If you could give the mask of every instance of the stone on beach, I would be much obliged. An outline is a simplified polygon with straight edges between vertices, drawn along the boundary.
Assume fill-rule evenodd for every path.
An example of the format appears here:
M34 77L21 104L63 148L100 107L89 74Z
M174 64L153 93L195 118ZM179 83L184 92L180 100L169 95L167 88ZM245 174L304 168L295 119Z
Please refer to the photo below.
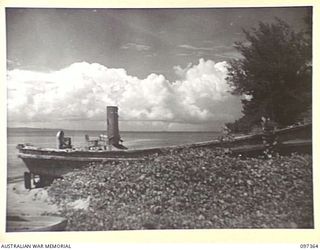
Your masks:
M68 218L67 230L82 231L154 229L185 229L208 228L313 228L312 157L294 154L290 156L279 156L268 159L249 158L243 159L229 156L220 151L207 148L185 148L177 150L168 151L161 155L152 155L142 163L124 162L109 164L92 164L85 169L68 174L64 179L56 180L48 190L49 195L61 210L61 215ZM67 205L81 200L88 205L87 209L80 209L76 206L72 207Z

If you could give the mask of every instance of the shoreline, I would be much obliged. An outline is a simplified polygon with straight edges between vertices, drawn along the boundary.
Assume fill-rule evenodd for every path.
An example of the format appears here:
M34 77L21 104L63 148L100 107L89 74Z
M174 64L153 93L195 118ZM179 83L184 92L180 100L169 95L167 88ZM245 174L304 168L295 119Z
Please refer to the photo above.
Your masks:
M240 146L244 143L261 143L261 134L237 137L230 142L217 139L184 145L163 147L159 152L147 157L145 162L141 163L124 161L118 163L92 164L87 168L67 174L64 179L56 180L50 187L28 190L24 189L23 176L7 178L7 215L39 216L51 214L66 216L70 223L66 230L104 230L149 229L153 227L158 229L211 228L235 228L239 227L250 228L255 227L270 228L308 228L313 227L313 214L310 210L312 191L312 156L303 156L295 155L274 157L270 159L253 158L247 159L225 154L226 150L215 148L219 145L232 143ZM85 222L80 228L77 224L77 216L81 215L87 223L96 215L90 213L103 209L106 204L111 206L99 214L100 219L112 225L101 225L97 228L86 227ZM246 202L247 199L253 199L258 204L267 201L273 204L263 204L252 216L244 211L253 209L238 202L230 190L234 192ZM224 210L233 207L227 214L234 214L233 209L238 210L233 203L228 205L230 196L241 209L240 218L233 218L227 222L223 221ZM263 206L273 206L277 203L290 212L286 215L274 207L277 216L285 218L291 214L287 221L275 218ZM204 201L207 211L198 211L197 205L193 203L195 193L205 200L194 200L201 205ZM251 218L261 219L264 215L269 222L258 225ZM170 218L174 214L178 219L174 225L164 219L164 215ZM296 183L294 175L301 175L304 179L302 183ZM294 204L303 203L307 212L303 212ZM123 222L115 226L110 214ZM307 201L302 200L300 196L300 189L308 196ZM152 220L165 220L159 223L144 221L144 216ZM298 211L306 214L304 220L296 217ZM123 220L127 215L134 221L132 225ZM286 130L279 130L281 136L287 138ZM185 203L194 209L183 211ZM140 186L150 195L145 199L145 193L141 193ZM299 136L307 136L303 126ZM153 203L155 199L157 202L146 209L145 204ZM132 196L136 199L134 204L127 206L132 200ZM260 197L256 197L254 189L258 189ZM212 207L223 214L216 215ZM182 218L187 218L188 223L181 222ZM203 193L210 193L211 197L203 196ZM288 186L292 186L294 191L287 190ZM284 203L283 198L287 199L288 204ZM179 193L176 198L171 194ZM200 186L203 190L198 194ZM289 200L290 195L295 201ZM114 197L120 197L118 202ZM117 213L120 204L121 211ZM141 216L141 210L146 214ZM283 186L283 179L287 187ZM280 175L282 180L277 180ZM199 219L190 218L194 216ZM306 169L299 169L301 166Z
M17 183L22 182L24 181L24 177L23 174L20 175L7 177L6 182L7 180L7 185L11 184L12 183Z
M7 184L7 194L6 198L7 203L6 210L6 216L40 216L48 214L59 214L59 209L56 205L51 203L46 188L41 188L28 190L24 188L24 184L23 181L16 181Z

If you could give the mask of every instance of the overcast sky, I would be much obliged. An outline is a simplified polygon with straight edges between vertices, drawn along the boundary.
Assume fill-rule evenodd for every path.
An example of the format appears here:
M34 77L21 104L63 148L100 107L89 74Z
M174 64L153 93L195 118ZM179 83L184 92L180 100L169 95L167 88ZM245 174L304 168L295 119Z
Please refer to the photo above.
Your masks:
M191 130L196 131L219 130L223 123L233 121L241 116L241 106L239 97L231 96L225 78L228 61L241 57L233 47L234 42L244 40L242 28L249 29L256 26L259 21L272 22L276 16L289 23L294 29L299 30L304 27L303 17L307 14L307 8L295 8L192 9L32 9L6 8L7 43L8 126L17 126L86 129L105 129L105 105L119 105L121 130Z

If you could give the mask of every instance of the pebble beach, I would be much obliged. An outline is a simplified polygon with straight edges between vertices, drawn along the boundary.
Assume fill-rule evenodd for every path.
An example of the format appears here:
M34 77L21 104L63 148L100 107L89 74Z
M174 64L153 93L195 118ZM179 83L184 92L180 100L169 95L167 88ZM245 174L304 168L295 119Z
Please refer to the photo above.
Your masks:
M248 158L244 159L227 155L223 150L206 148L186 148L180 149L173 149L160 154L156 154L146 157L143 161L131 162L117 162L105 164L91 164L82 169L68 174L62 179L55 180L53 184L46 189L50 201L58 207L60 216L67 218L68 222L66 230L71 231L137 230L146 229L209 229L252 228L313 228L313 196L312 173L312 159L310 155L293 154L289 156L276 156L269 159L257 158Z

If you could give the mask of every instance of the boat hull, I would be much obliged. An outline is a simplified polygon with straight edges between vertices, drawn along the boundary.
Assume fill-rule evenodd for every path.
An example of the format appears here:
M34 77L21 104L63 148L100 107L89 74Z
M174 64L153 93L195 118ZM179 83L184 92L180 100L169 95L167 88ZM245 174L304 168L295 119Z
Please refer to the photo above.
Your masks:
M91 162L92 161L84 162L65 160L59 160L39 159L32 158L27 156L25 157L21 158L31 173L38 175L45 176L60 177L65 174L75 169L85 166L86 164Z
M123 161L143 161L145 157L154 154L161 154L170 150L189 147L207 147L211 148L220 147L225 147L229 148L236 154L240 154L248 156L254 156L262 153L264 149L262 143L263 137L263 133L259 133L249 135L239 136L230 141L216 140L175 146L134 150L101 150L67 149L38 148L33 146L25 145L18 145L19 152L18 157L21 158L29 170L31 174L52 178L60 177L74 169L87 167L89 163L101 163ZM312 155L312 124L307 124L279 130L275 131L275 135L279 143L278 149L280 153L287 154L294 152L308 153Z
M144 158L135 158L129 157L125 158L115 157L91 157L69 156L50 155L40 154L31 154L19 153L18 157L21 158L31 173L42 176L60 177L65 174L76 169L87 167L91 163L97 163L116 162L121 160L132 161L140 161Z

